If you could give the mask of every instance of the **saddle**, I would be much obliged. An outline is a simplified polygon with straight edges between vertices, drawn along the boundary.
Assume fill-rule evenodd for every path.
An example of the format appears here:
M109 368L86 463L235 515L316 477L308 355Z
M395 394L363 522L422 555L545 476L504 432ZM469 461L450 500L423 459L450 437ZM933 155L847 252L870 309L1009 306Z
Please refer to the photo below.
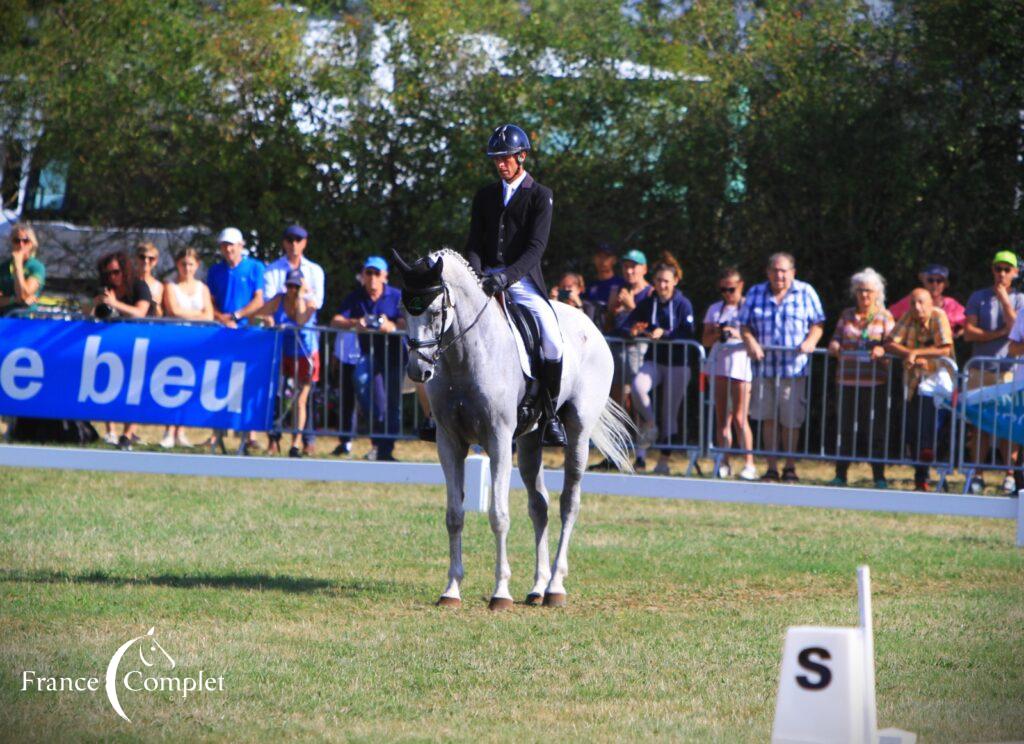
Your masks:
M496 296L510 325L513 335L517 335L525 351L525 359L521 359L526 387L526 393L520 402L517 425L514 436L517 437L538 425L542 414L542 408L537 404L543 392L538 372L541 365L541 333L537 321L530 312L516 303L508 300L504 293L500 293Z

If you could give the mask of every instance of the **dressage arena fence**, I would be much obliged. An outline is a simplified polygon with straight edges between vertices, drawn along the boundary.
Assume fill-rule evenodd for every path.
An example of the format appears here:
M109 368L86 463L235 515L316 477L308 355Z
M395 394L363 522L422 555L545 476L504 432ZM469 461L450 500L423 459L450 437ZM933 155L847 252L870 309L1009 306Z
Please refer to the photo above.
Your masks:
M936 469L941 491L949 474L959 468L966 476L964 494L926 493L765 483L752 484L720 478L725 458L746 455L734 432L732 444L724 442L716 422L736 401L719 391L728 382L712 373L718 355L737 351L716 343L709 356L697 341L652 341L610 337L609 342L616 360L615 392L631 390L634 413L645 413L650 448L687 457L686 476L692 475L702 457L714 461L711 480L588 472L583 483L584 492L634 496L1017 519L1017 545L1024 545L1024 510L1020 498L986 497L967 492L975 478L985 471L1024 474L1024 421L1024 359L973 358L959 371L953 359L943 358L919 375L906 374L902 360L887 356L872 361L865 353L831 356L824 348L805 355L791 349L766 347L766 362L773 361L774 377L765 364L752 364L751 405L754 456L899 465ZM426 412L415 387L406 377L404 334L368 330L358 333L327 327L305 328L283 327L265 331L280 334L283 356L308 362L280 366L272 433L300 433L310 437L413 439ZM0 448L1 465L235 477L420 484L444 484L437 464L268 459L136 452L81 451L12 445ZM473 456L466 472L467 509L486 510L489 499L487 457ZM306 423L297 429L296 402L307 384ZM782 378L780 361L798 360L799 376ZM561 490L561 471L546 472L549 490ZM317 381L306 380L315 349L321 371ZM647 374L644 391L632 389L640 373ZM60 323L59 318L30 315L42 322ZM515 472L512 487L523 487ZM176 322L148 319L132 323ZM66 313L60 318L82 319Z

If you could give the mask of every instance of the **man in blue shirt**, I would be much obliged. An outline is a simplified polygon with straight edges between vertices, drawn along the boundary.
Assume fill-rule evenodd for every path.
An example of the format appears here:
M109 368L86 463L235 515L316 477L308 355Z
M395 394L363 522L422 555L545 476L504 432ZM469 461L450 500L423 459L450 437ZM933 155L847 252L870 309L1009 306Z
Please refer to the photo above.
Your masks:
M220 232L218 243L223 260L211 266L207 273L207 281L214 307L214 318L230 328L240 327L248 324L248 318L256 314L264 303L263 289L264 285L264 265L261 261L243 255L244 241L242 234L237 228L229 227Z
M214 308L214 318L227 327L234 328L245 326L263 305L264 264L258 260L243 255L244 241L242 234L237 228L229 227L221 231L217 240L223 260L212 265L207 272L207 282ZM239 454L245 455L258 447L258 443L249 436L249 432L240 432L241 444ZM222 430L215 430L211 446L225 451Z
M750 407L750 418L761 421L766 446L772 451L793 453L807 412L807 367L810 357L823 333L824 314L818 294L810 284L795 279L795 261L789 253L776 253L770 257L767 269L768 281L754 286L748 293L739 314L741 334L754 365L755 382ZM780 479L786 482L798 482L794 457L788 456ZM762 480L779 481L780 477L776 468L777 458L769 456L767 470ZM777 444L780 433L782 444Z
M371 256L365 261L361 274L362 285L348 294L342 301L335 316L331 321L331 326L360 333L359 339L362 358L357 366L356 375L366 377L370 387L372 428L371 439L376 448L376 460L381 461L393 461L394 437L401 432L401 389L404 376L404 350L400 339L392 334L404 328L405 322L400 310L401 291L387 284L388 264L381 256ZM342 410L342 426L351 418Z

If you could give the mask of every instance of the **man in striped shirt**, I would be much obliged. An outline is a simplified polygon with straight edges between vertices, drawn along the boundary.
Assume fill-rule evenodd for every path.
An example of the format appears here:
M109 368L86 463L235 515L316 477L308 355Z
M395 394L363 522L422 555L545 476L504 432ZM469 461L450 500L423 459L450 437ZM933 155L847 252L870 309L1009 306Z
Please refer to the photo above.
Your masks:
M770 451L794 452L807 411L807 368L809 357L823 334L824 314L818 294L810 284L795 279L795 260L789 253L776 253L770 257L767 269L768 281L754 286L748 293L739 314L742 336L754 365L755 380L750 409L750 418L761 421L765 445ZM794 457L788 456L780 480L787 482L798 482ZM768 457L768 470L761 480L780 481L776 457Z

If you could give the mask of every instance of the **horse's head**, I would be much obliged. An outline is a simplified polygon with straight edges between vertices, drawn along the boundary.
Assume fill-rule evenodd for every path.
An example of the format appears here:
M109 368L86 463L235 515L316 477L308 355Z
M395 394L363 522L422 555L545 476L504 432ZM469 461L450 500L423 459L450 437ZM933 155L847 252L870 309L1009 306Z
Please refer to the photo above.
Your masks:
M161 654L169 664L169 668L172 669L176 666L176 662L157 641L155 637L155 626L148 631L146 635L140 638L139 654L141 662L147 667L152 666L159 659ZM151 658L155 659L152 661L148 660Z
M403 279L402 302L407 324L408 343L411 351L406 372L414 382L425 382L433 376L442 337L454 321L453 306L443 279L443 257L424 257L410 265L395 250L393 254L399 271Z

